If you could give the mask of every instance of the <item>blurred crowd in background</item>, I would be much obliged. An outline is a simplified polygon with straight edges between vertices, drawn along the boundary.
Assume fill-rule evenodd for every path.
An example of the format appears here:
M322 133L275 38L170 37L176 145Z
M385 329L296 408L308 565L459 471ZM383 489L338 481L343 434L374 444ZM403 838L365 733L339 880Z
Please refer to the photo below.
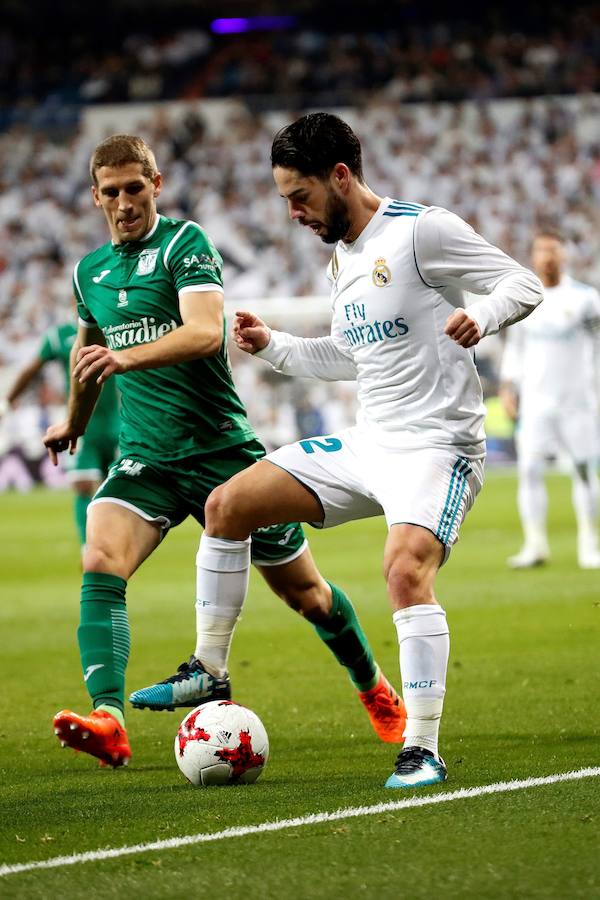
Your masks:
M318 19L300 18L294 29L271 32L215 33L215 24L184 25L176 14L156 35L151 15L120 43L114 43L120 24L107 19L103 27L56 34L31 29L17 37L6 28L0 33L0 83L6 85L0 94L6 116L27 115L35 105L39 115L60 105L242 95L256 104L299 106L327 104L346 105L375 90L383 90L390 99L408 101L453 100L586 92L600 89L600 19L597 6L580 4L553 15L550 3L530 16L525 4L519 17L486 6L488 14L470 15L468 8L449 10L445 21L421 21L398 8L385 16L373 15L354 30L347 12L335 22L335 31L326 28L326 10Z
M589 11L575 10L561 32L477 34L477 28L437 26L405 32L334 36L305 31L266 37L235 37L221 43L204 31L185 31L154 40L138 34L125 39L123 52L107 54L80 41L58 66L52 41L36 60L37 47L0 36L0 69L11 76L2 96L4 129L0 131L0 396L19 366L36 352L42 333L53 324L72 318L71 273L76 260L108 239L104 217L92 206L87 162L97 140L109 133L128 130L128 106L118 107L100 135L90 127L97 105L75 124L58 119L42 128L32 109L39 101L60 104L235 94L237 99L221 113L220 127L215 129L201 102L156 105L135 128L152 145L166 182L158 207L164 215L194 219L206 229L223 256L226 299L251 306L253 299L283 297L275 325L298 333L325 334L330 320L325 272L331 249L288 221L286 206L273 187L268 154L274 132L305 109L318 107L321 89L342 106L334 108L354 126L363 144L365 174L370 188L383 195L447 207L461 215L488 239L527 265L531 236L538 225L560 225L569 242L570 269L577 278L600 287L600 96L591 92L600 88L600 22ZM232 359L240 390L259 433L269 446L339 427L354 418L353 386L322 386L286 380L234 351ZM40 455L40 436L49 420L58 418L63 398L59 374L51 371L0 424L0 457L17 445L29 459ZM494 394L500 339L491 339L481 348L480 365L487 392ZM276 94L278 102L261 108L238 103L240 95ZM302 315L303 298L322 296L321 315ZM290 107L289 97L301 98L300 106Z

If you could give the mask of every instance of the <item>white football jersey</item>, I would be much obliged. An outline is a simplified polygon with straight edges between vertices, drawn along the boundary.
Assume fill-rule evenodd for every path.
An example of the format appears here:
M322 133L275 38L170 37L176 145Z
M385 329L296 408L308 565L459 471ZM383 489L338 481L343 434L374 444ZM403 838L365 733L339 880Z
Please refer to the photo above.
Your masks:
M508 333L501 369L501 380L513 383L519 393L521 415L579 409L593 412L598 410L597 368L600 363L596 358L600 342L600 297L596 289L565 275L555 287L544 288L544 302L531 316Z
M362 233L351 243L338 242L329 269L333 318L330 337L307 339L272 331L270 344L259 354L283 373L331 379L357 378L358 384L358 425L382 446L397 448L454 448L463 455L479 459L484 453L484 405L473 352L462 348L443 333L446 321L454 310L465 306L465 293L488 295L469 306L469 315L478 323L483 337L527 315L541 300L541 285L535 275L486 241L459 217L443 209L384 199Z

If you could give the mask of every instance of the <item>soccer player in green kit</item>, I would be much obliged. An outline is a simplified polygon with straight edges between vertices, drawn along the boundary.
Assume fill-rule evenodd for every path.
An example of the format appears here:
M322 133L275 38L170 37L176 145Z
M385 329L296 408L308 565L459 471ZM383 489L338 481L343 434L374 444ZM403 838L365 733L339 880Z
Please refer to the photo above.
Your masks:
M116 384L113 380L104 386L85 434L73 459L67 467L67 473L74 492L74 516L80 544L85 544L87 507L98 486L117 456L119 427L119 406ZM12 408L17 400L49 361L58 361L62 365L66 381L66 393L69 389L71 368L70 358L77 331L74 323L68 322L54 326L47 330L35 357L18 372L7 393L5 400L7 407Z
M94 203L106 216L111 240L76 264L73 281L80 322L67 419L47 431L44 442L54 464L60 451L74 451L91 415L101 386L115 374L121 393L120 456L89 506L78 636L84 680L95 708L87 717L65 709L54 717L54 730L62 745L86 752L115 767L127 763L131 753L123 718L125 677L130 641L125 595L128 580L169 530L191 514L203 524L205 500L213 488L264 456L233 385L226 351L220 256L203 229L194 222L169 219L157 213L156 202L163 182L152 151L140 137L115 134L95 149L90 165ZM164 710L231 696L227 663L232 634L245 597L249 554L272 590L309 621L349 674L381 740L401 742L405 721L404 705L378 667L348 597L320 576L298 523L263 529L243 544L202 536L197 557L196 646L193 656L170 679L131 695L134 705Z

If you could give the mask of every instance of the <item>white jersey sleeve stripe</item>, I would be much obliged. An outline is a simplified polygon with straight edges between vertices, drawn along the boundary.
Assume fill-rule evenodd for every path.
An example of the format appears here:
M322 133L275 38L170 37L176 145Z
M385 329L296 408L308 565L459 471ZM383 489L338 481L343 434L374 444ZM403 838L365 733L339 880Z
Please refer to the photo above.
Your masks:
M79 282L78 273L79 267L81 260L76 263L74 269L73 276L73 280L77 291L79 295L78 299L82 302L85 302L83 296Z
M185 294L200 292L214 292L224 294L224 289L219 285L207 282L196 285L188 285L182 288L178 292L178 296L180 297Z
M175 244L179 238L188 226L195 223L187 221L176 233L165 249L163 256L163 262L164 266L168 269L168 259L172 248Z

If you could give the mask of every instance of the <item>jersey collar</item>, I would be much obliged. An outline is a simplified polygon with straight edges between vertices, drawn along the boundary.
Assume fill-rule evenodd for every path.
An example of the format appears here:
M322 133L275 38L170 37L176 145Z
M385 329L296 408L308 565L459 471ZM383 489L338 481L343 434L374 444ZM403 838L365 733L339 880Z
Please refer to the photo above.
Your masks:
M142 237L138 243L143 243L149 240L153 235L156 231L158 227L162 217L161 215L157 213L156 218L154 224L144 237Z
M151 229L141 238L137 241L133 242L124 242L119 244L112 242L113 249L117 251L135 250L138 246L150 240L157 230L162 219L161 215L157 213L155 221Z
M336 247L344 249L342 250L350 253L359 252L363 247L365 242L377 226L380 221L384 211L393 200L388 197L384 197L379 206L363 230L353 242L347 243L339 241Z

